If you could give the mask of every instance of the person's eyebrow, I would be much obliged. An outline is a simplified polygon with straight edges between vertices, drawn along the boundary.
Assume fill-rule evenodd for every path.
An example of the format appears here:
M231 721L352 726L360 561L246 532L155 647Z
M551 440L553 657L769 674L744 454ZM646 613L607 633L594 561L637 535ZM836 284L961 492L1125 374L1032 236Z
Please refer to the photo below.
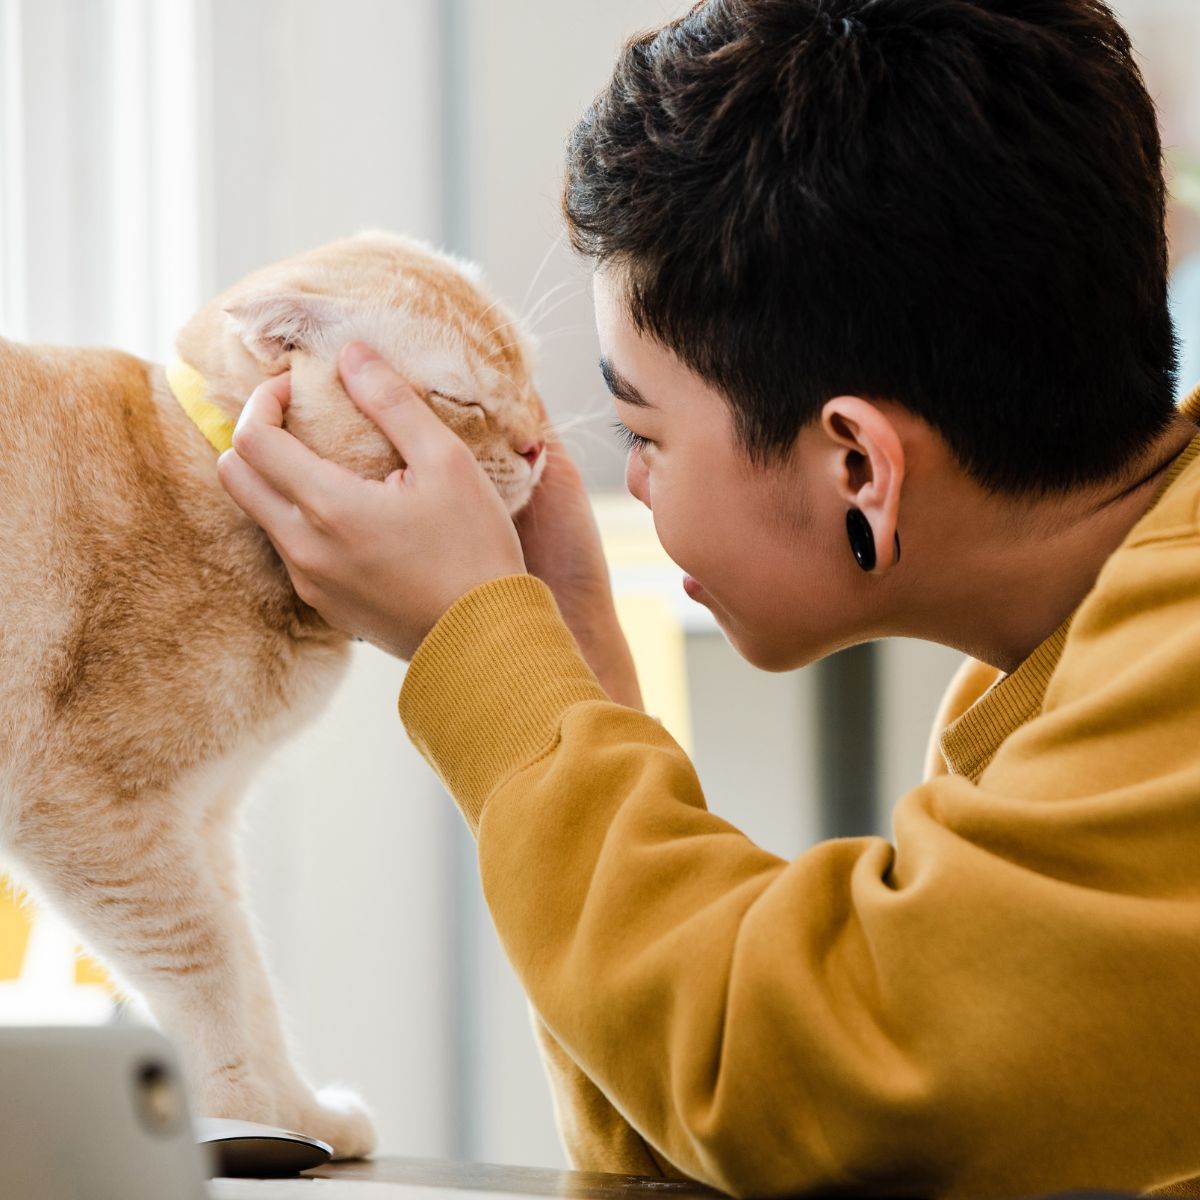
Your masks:
M610 392L615 398L630 405L649 409L653 407L631 383L618 373L609 361L602 356L599 361L599 369Z

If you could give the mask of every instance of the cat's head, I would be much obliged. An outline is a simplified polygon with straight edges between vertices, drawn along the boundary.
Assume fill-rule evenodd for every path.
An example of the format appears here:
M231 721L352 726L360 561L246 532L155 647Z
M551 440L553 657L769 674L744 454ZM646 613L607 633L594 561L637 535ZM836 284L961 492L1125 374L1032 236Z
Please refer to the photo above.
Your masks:
M234 417L254 387L268 377L291 370L292 396L284 426L310 448L365 477L382 478L402 464L395 450L346 395L335 368L340 348L351 339L367 342L403 375L442 420L468 444L513 513L526 503L545 465L543 423L532 377L532 349L511 311L485 292L474 269L413 240L381 232L341 240L252 273L199 312L176 339L179 355L206 378L209 399Z

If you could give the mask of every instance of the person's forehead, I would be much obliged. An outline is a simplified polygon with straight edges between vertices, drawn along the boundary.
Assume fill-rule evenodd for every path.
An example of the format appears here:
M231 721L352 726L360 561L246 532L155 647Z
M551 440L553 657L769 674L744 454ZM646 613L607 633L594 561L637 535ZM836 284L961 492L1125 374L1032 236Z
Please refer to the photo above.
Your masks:
M611 393L618 400L643 410L649 415L668 415L685 407L691 417L699 416L701 410L716 406L724 410L725 402L715 390L683 363L666 347L637 329L627 309L623 291L609 271L597 271L593 282L597 325L601 351L600 370Z
M612 270L598 269L593 274L592 287L597 326L602 342L602 350L607 358L609 349L616 350L611 344L617 341L625 341L637 334L624 301L624 291Z

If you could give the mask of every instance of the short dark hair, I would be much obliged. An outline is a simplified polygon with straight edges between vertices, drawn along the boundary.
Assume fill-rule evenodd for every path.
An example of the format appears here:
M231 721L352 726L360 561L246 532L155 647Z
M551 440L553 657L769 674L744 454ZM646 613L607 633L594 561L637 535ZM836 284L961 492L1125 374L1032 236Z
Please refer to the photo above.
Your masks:
M1112 477L1167 427L1173 415L1178 350L1168 310L1164 179L1157 119L1125 31L1102 0L705 0L680 19L629 42L610 81L570 136L564 206L574 248L619 271L632 321L726 395L743 449L760 464L785 451L831 396L844 393L897 401L937 430L972 477L998 492L1054 492Z

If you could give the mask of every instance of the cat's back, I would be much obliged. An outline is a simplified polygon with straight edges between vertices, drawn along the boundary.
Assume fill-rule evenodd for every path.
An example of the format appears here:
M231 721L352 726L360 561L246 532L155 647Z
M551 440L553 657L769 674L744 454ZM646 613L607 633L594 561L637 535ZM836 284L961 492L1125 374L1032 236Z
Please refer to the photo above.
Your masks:
M4 790L5 761L29 760L50 732L75 752L132 769L156 746L169 744L174 762L209 759L249 731L309 710L344 663L347 642L301 606L264 536L237 511L216 482L214 453L170 396L159 368L117 351L23 346L0 342L0 800Z
M20 345L0 339L0 672L0 703L10 722L26 684L43 661L47 650L78 620L78 601L98 561L104 560L135 507L139 473L129 446L139 444L138 454L153 453L155 411L152 402L149 364L112 350Z
M150 365L113 350L20 345L0 340L0 602L8 625L14 620L12 601L40 579L49 584L84 566L84 547L93 544L97 532L123 523L139 479L138 465L131 459L131 446L153 454L155 411L151 398Z
M145 441L156 419L151 399L150 365L129 355L106 349L21 345L0 339L0 520L25 522L26 528L46 526L50 508L59 519L68 515L60 506L87 497L93 501L111 491L112 478L129 477L128 445L131 440ZM43 503L30 505L31 493Z

